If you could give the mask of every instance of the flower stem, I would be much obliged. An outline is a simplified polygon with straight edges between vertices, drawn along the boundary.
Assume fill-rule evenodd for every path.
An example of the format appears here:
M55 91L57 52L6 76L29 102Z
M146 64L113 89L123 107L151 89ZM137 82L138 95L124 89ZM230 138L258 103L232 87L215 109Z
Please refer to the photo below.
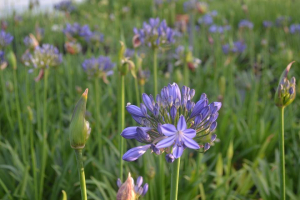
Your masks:
M189 73L188 64L186 60L184 63L184 84L185 86L189 86Z
M102 155L101 149L102 145L102 133L100 129L100 101L99 96L101 89L99 89L99 79L97 78L95 78L95 96L96 112L95 111L96 121L96 131L99 134L97 138L98 138L98 146L99 158L100 162L102 158L101 154Z
M164 174L165 170L165 163L164 156L159 156L159 175L160 189L159 187L160 191L160 200L164 200L165 198L165 172Z
M158 91L157 84L157 48L154 48L153 57L153 66L154 82L154 99L156 96Z
M281 200L285 200L286 199L285 196L285 160L284 143L284 107L281 107L279 108L280 110L281 119L280 124L281 131L279 134L279 140L280 158L280 192Z
M43 132L42 151L42 159L40 179L40 184L39 199L44 199L42 198L43 194L43 190L45 171L47 161L46 157L47 157L47 119L47 96L48 82L49 68L46 68L44 72L44 88L43 99L44 103L43 108Z
M170 200L177 200L178 192L179 175L180 163L180 158L179 158L177 159L176 159L172 165L171 183L171 191Z
M124 75L120 75L119 92L118 99L119 111L118 128L118 132L121 133L124 127L125 115L125 77ZM124 141L123 137L118 137L120 138L119 143L120 161L120 178L122 182L123 180L123 161L122 157L124 153Z
M82 156L82 150L80 149L76 149L75 152L76 154L77 166L80 179L81 195L81 199L83 200L87 200L86 184L85 180L85 176L83 163Z

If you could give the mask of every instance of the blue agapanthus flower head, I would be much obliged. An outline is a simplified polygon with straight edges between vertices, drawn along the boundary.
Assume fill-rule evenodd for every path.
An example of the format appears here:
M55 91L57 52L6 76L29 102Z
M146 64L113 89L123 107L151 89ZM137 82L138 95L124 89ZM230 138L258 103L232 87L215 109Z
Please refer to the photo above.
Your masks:
M2 50L12 42L14 37L8 33L3 30L1 30L0 33L0 50Z
M175 39L176 33L172 28L168 27L165 20L160 21L160 19L158 18L150 18L148 23L146 22L143 23L143 28L140 29L134 28L133 31L136 36L138 36L139 41L144 45L148 45L150 47L155 48L166 45L169 45L175 42Z
M231 29L231 26L229 25L223 26L219 26L214 24L209 27L209 32L212 33L219 33L221 34L225 32L226 31L227 31Z
M74 10L75 10L75 6L73 5L71 0L64 0L54 5L54 9L61 11L70 12Z
M88 25L85 25L81 26L80 24L76 23L72 24L67 24L65 29L63 31L65 35L70 36L74 38L79 38L81 37L85 39L85 40L89 40L92 35L93 37L93 33L90 29Z
M104 56L100 56L97 58L92 58L85 60L82 64L82 66L84 70L87 74L89 78L98 77L105 78L113 74L113 68L115 65L116 64L112 62L109 57Z
M62 63L62 55L56 47L52 45L48 44L44 44L41 46L37 46L31 56L31 62L35 68L40 68L40 69L57 66Z
M241 20L239 23L239 28L246 28L253 29L253 25L254 26L252 22L248 20L244 19L245 20Z
M226 44L222 46L222 50L224 54L227 54L231 52L232 53L243 53L247 47L247 45L242 41L236 41L232 44L234 45Z
M265 28L269 28L273 26L273 22L271 21L269 21L265 20L264 22L263 20L263 25Z
M198 22L199 24L210 25L213 23L213 16L210 14L205 14L204 16L198 19Z
M166 160L171 162L180 157L186 148L195 149L197 150L201 148L205 151L215 139L216 135L212 135L212 133L216 128L217 124L218 112L222 104L219 102L213 102L209 104L206 94L202 94L200 98L196 103L192 100L195 94L195 90L184 86L180 89L176 82L163 88L160 93L154 98L152 95L142 94L143 103L140 104L140 107L128 104L126 108L132 117L140 126L129 127L125 128L121 134L121 136L127 139L134 139L146 145L140 146L130 149L123 155L123 159L127 161L134 161L150 149L156 154L160 154L165 151L167 153Z
M293 24L289 27L291 28L289 29L291 34L300 33L300 24Z

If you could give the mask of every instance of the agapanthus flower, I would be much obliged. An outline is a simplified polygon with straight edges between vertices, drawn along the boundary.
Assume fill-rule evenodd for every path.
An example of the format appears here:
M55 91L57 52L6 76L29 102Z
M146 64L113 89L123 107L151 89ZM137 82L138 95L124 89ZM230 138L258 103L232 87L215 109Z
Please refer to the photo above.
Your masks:
M116 64L112 62L109 57L101 56L97 57L99 58L92 58L85 60L82 64L82 66L84 70L87 74L89 78L98 77L104 78L102 79L105 81L106 81L106 77L112 75L113 73L113 68L115 65Z
M263 25L265 28L269 28L273 26L273 22L271 21L269 21L265 20L264 22L263 20Z
M67 52L71 54L79 54L77 53L81 52L82 48L80 44L81 43L73 42L66 42L64 46Z
M89 40L92 35L93 37L93 33L90 29L88 25L85 25L81 26L80 24L76 23L72 24L67 24L65 29L63 30L64 34L68 37L76 38L76 39L81 37L82 38L86 39L84 40Z
M227 31L231 29L231 26L229 25L223 26L219 26L214 24L209 27L209 32L212 33L219 33L221 34L225 32L226 31Z
M133 161L137 159L148 150L151 149L154 153L158 155L165 151L169 154L172 154L174 158L179 158L182 154L184 149L188 148L195 149L203 148L204 152L216 136L212 134L217 125L218 112L222 104L219 102L213 102L209 104L206 94L202 94L199 100L195 104L192 100L196 91L185 86L184 85L180 91L178 84L174 83L164 87L161 91L161 93L156 96L156 102L152 95L143 94L142 97L143 101L140 105L140 107L134 105L128 104L126 108L133 118L140 126L129 127L125 128L121 134L121 136L127 139L134 139L146 145L135 147L129 150L123 155L123 159L127 161ZM166 157L167 161L173 160L170 156Z
M95 31L94 33L93 31L91 35L90 33L90 35L86 37L86 40L92 43L96 43L98 44L103 42L104 40L104 35L102 33Z
M61 11L68 12L70 12L74 10L75 8L75 6L73 5L71 0L64 0L54 5L54 9Z
M146 45L150 47L155 48L165 45L169 45L175 42L174 35L175 37L176 33L172 28L168 27L165 20L160 21L160 19L158 18L150 18L149 23L145 22L143 24L143 28L140 29L134 28L133 31L135 35L135 40L138 40L141 44Z
M210 25L213 23L213 17L209 14L205 14L204 16L198 19L198 22L199 24Z
M41 46L37 46L34 51L31 57L31 62L35 68L39 68L42 69L50 67L54 67L57 66L62 63L62 55L56 47L52 45L48 44L44 44Z
M292 24L290 27L290 33L295 34L296 33L300 33L300 24Z
M26 47L32 49L36 48L39 44L36 38L31 34L30 35L25 37L23 40L24 43Z
M1 30L0 33L0 51L2 48L2 50L12 42L14 37L8 33L3 30Z
M291 17L287 16L279 16L276 20L275 22L276 26L280 27L281 26L287 25L287 24L291 19Z
M224 54L227 54L231 52L234 53L240 53L244 52L244 51L247 47L247 45L242 41L235 41L232 46L230 44L226 44L222 46L222 50Z
M238 26L240 27L238 28L246 28L253 29L253 23L248 20L244 20L246 19L240 21Z
M197 0L189 0L185 2L184 3L183 5L185 12L194 12L196 11L200 13L206 13L208 9L208 4L205 2L201 2Z
M143 177L141 176L138 177L136 181L136 185L134 182L134 179L132 178L130 173L129 172L127 180L122 184L121 180L119 178L117 181L117 185L119 188L118 192L117 193L117 200L135 200L139 198L140 196L143 197L144 197L148 190L148 183L145 183L144 186L142 186L143 182Z

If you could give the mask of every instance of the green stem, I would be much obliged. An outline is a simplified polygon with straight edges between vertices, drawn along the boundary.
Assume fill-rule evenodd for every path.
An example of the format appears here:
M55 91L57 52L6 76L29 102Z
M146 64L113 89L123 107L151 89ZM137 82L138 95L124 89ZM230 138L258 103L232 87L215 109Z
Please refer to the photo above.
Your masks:
M118 100L119 110L118 128L118 132L121 133L124 127L125 121L125 77L124 75L120 75L119 90ZM120 178L123 182L123 161L122 157L124 153L124 141L123 137L118 137L120 138L119 143L120 161Z
M159 174L160 190L160 200L164 200L165 198L165 172L164 174L165 170L165 161L164 156L159 156Z
M177 200L178 192L179 175L180 163L180 158L179 158L177 159L176 159L172 165L171 183L171 191L170 200Z
M55 83L56 81L56 93L58 105L58 109L59 113L58 111L59 120L59 124L61 127L62 119L62 113L63 115L62 108L61 98L60 95L61 97L60 92L60 86L59 79L60 81L59 74L59 69L56 69L55 78L56 78Z
M11 131L13 131L13 129L14 129L12 120L9 110L8 103L6 97L6 92L5 83L3 75L3 70L0 69L1 83L2 87L3 97L4 102L5 110L9 125L10 125Z
M36 104L36 110L37 126L38 132L40 133L42 132L41 127L41 120L40 109L39 90L40 83L36 82L35 85L35 94L36 100L35 98ZM38 76L38 73L37 74Z
M157 84L157 48L154 48L153 57L153 66L154 82L154 99L156 96L158 91Z
M184 84L185 86L189 86L189 70L187 62L185 60L184 65Z
M85 180L85 176L83 163L82 154L82 150L80 149L76 149L75 152L76 154L77 166L80 179L81 195L81 199L83 200L87 200L86 184Z
M24 136L23 123L21 117L21 110L19 101L18 88L18 83L17 78L16 69L13 69L13 78L15 90L15 97L17 113L17 118L19 126L19 131L21 143L21 148L23 161L26 163L27 159L26 158L26 153L24 144L26 144L22 141L24 141Z
M286 191L285 188L285 159L284 142L284 107L281 107L280 110L281 119L280 124L281 132L279 136L279 140L280 158L280 192L281 200L285 200L286 199L285 196Z
M42 151L42 158L40 182L40 188L39 199L43 199L43 187L44 183L45 171L47 161L46 157L47 157L47 119L47 96L48 82L49 68L45 68L47 69L44 69L44 88L43 99L44 103L43 108L43 132Z
M95 78L95 96L96 112L95 111L96 121L96 133L97 131L99 135L97 136L98 140L98 144L99 160L103 159L102 158L102 153L101 149L102 145L102 133L100 129L100 100L99 96L101 91L101 89L99 89L99 79L97 78Z

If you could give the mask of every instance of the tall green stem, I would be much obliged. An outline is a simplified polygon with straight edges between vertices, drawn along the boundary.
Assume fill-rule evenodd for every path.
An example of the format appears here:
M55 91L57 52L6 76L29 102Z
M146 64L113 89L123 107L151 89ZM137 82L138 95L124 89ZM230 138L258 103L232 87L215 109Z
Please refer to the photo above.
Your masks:
M39 93L39 89L40 83L36 82L35 85L35 96L36 106L36 110L37 126L38 131L41 135L42 130L40 129L42 129L41 126L42 125L41 122L40 104L39 95L40 97ZM38 76L38 73L37 74Z
M24 134L23 125L21 117L21 110L19 101L18 88L18 83L17 78L16 69L13 69L13 77L15 90L15 97L17 113L17 118L18 122L19 130L21 145L22 156L23 160L26 164L27 161L26 156L25 145L24 147L25 142L23 142L24 140Z
M40 188L39 199L43 199L43 187L44 183L45 171L47 161L46 156L47 158L47 98L48 82L49 68L46 68L44 72L44 88L43 99L44 103L43 108L43 132L42 151L42 159L40 179Z
M157 69L157 50L158 52L157 48L154 48L153 57L153 68L154 84L154 98L155 98L158 92L157 83L157 72L158 74Z
M279 134L279 140L280 158L280 192L281 200L285 200L286 199L285 196L286 191L285 188L285 158L284 141L284 107L281 107L280 110L281 119L280 124L281 131Z
M160 200L164 200L165 198L165 172L164 174L165 170L165 161L164 156L159 156L159 179L160 185L159 189L160 193Z
M172 165L171 183L171 191L170 200L177 200L178 192L179 175L180 163L180 158L179 158L177 159L176 159Z
M1 82L3 95L4 104L7 120L8 118L8 122L12 131L13 131L13 124L12 119L10 114L8 105L6 97L6 92L5 83L3 75L3 71L4 70L0 69Z
M86 183L85 179L85 175L83 163L82 154L82 150L80 149L76 149L75 152L76 154L77 166L80 179L81 195L81 199L83 200L87 200Z
M99 160L103 159L102 158L102 154L101 150L102 144L102 131L100 129L100 105L101 103L99 97L101 90L100 88L99 90L99 79L97 78L95 78L95 98L96 110L95 114L96 118L96 130L98 133L98 137L97 135L98 140L98 144Z
M185 61L184 64L184 84L185 86L189 86L189 70L187 61Z
M118 118L119 116L118 123L118 132L121 133L124 127L125 123L125 77L124 75L120 75L119 88L118 101L119 109L118 107L119 113ZM118 137L120 138L119 143L120 161L120 179L123 180L123 161L122 157L124 153L124 141L123 137Z
M59 121L59 125L61 125L62 121L62 114L63 114L62 110L62 106L60 92L60 86L59 79L60 81L59 74L59 69L56 69L56 73L55 75L56 81L55 79L56 85L56 93L58 105L58 109Z

